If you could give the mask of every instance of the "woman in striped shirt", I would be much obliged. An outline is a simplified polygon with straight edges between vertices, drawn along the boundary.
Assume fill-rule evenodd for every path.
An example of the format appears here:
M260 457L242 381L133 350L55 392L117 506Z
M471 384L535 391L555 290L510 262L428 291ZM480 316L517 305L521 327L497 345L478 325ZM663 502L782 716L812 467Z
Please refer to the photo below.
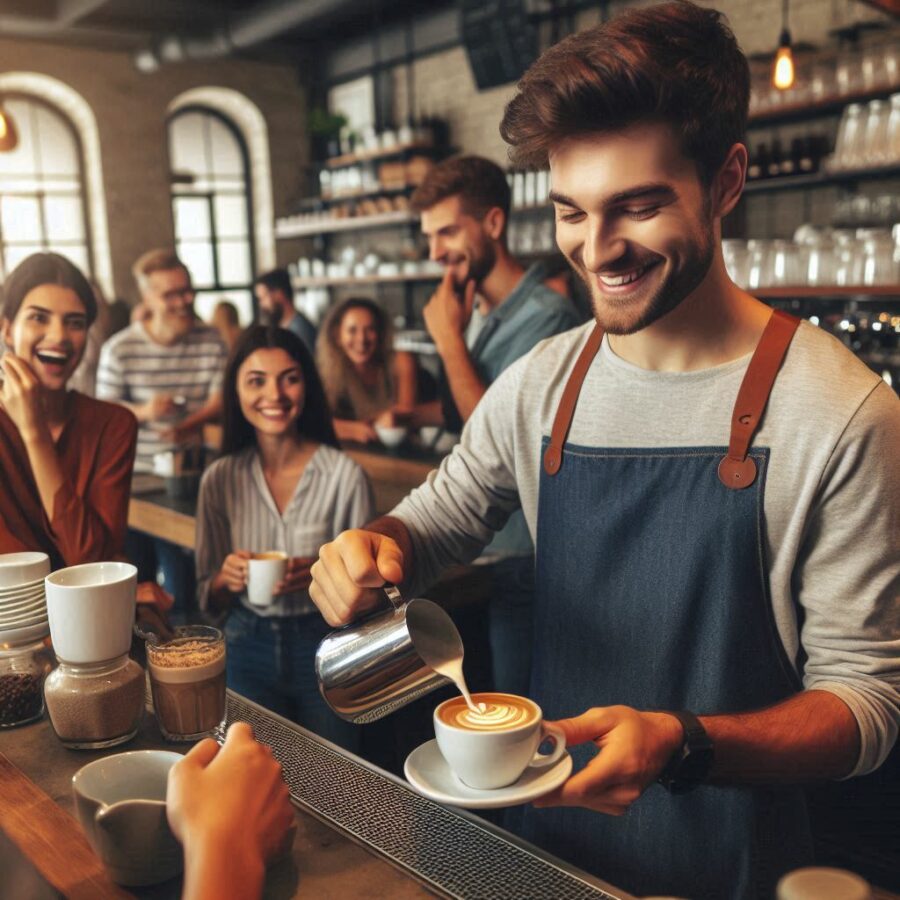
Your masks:
M196 558L200 608L216 613L230 611L226 627L228 685L239 693L349 749L356 749L358 730L334 715L319 695L314 669L314 653L328 627L309 598L310 570L320 547L346 529L360 526L373 517L372 491L361 468L338 450L330 413L313 360L298 337L286 329L253 326L241 337L228 364L223 388L224 410L223 456L205 472L198 500ZM253 554L280 550L288 556L287 570L267 607L251 605L247 596L248 561Z

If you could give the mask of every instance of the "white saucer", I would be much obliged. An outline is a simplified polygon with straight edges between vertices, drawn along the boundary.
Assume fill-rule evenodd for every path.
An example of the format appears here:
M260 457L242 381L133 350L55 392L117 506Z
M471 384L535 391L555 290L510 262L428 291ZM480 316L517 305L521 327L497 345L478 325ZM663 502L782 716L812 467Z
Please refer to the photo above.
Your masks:
M529 802L548 793L558 787L570 776L573 764L568 751L554 764L546 768L528 768L518 781L507 787L490 790L482 790L469 787L461 782L453 773L438 748L436 740L432 739L417 748L407 757L404 767L405 776L414 789L425 796L435 801L469 809L487 809L509 807Z
M50 628L48 622L44 621L37 624L23 627L16 626L11 628L0 628L0 649L5 649L14 644L26 642L26 640L35 641L41 640L50 635Z

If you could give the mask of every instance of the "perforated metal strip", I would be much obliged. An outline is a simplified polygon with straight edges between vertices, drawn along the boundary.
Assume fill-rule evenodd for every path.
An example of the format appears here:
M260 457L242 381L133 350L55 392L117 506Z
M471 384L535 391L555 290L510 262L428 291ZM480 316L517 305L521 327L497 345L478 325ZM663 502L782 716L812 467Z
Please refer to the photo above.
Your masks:
M327 744L306 731L229 691L226 722L245 721L251 724L258 739L270 745L283 770L294 801L400 867L441 895L456 898L489 898L493 900L595 900L601 898L617 899L629 895L608 893L552 860L513 842L475 818L422 797L398 779Z

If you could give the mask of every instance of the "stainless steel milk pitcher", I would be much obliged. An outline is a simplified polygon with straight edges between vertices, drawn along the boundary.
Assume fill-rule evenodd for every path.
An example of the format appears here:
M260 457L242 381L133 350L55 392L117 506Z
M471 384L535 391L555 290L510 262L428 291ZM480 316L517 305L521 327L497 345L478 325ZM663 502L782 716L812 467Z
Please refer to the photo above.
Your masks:
M397 588L389 586L385 591L393 607L332 632L323 639L317 650L315 663L321 694L337 715L348 721L360 724L374 721L451 681L433 668L449 660L462 659L463 651L461 638L451 618L440 606L426 599L412 599L404 603Z

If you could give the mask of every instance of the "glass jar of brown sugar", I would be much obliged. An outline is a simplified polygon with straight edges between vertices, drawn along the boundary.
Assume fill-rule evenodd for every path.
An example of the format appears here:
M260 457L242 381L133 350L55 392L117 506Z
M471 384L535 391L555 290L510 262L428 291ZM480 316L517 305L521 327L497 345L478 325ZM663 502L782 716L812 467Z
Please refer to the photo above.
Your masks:
M133 660L124 655L110 661L88 664L74 664L59 660L59 666L45 679L44 694L51 724L57 736L64 746L73 749L94 749L114 746L130 740L137 732L144 706L145 680L144 670Z
M33 721L41 717L44 707L42 688L45 677L52 667L52 654L42 641L27 640L21 643L0 643L0 728L10 727Z

